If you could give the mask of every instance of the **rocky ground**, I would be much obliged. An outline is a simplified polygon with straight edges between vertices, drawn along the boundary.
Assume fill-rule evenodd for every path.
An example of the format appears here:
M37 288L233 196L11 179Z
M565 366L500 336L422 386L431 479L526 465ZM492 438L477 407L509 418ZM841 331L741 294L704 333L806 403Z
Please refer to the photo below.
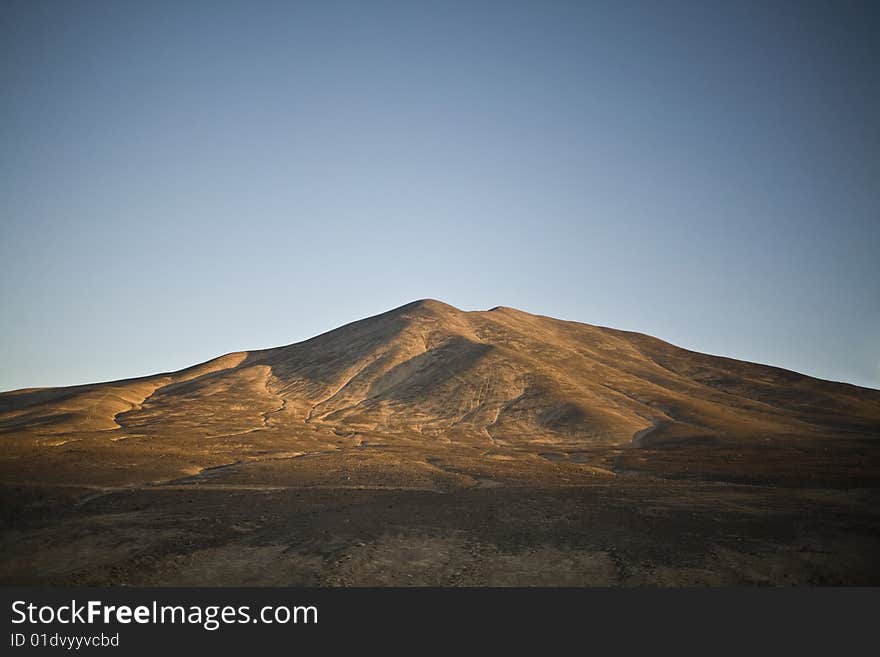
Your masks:
M539 585L587 586L788 585L877 585L880 581L880 488L877 477L879 452L871 443L840 444L818 449L725 448L606 449L533 453L466 448L345 447L309 454L276 456L211 468L185 478L142 484L113 485L6 483L2 488L1 584L75 585L235 585L402 586Z

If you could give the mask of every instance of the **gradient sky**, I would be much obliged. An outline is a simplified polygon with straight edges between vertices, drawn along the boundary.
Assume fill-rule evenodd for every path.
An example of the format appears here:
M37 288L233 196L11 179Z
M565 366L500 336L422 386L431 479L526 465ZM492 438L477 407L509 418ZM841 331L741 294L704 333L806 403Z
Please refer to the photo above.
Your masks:
M0 17L0 389L83 383L178 369L229 351L285 345L419 298L433 297L467 310L506 305L540 314L645 332L691 349L777 365L824 378L880 387L880 24L867 2L371 2L4 2Z

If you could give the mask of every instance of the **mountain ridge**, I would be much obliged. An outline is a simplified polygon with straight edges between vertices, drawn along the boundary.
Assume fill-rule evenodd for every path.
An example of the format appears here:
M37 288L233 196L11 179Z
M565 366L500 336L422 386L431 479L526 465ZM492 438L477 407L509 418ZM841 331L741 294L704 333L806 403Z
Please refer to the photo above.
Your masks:
M272 425L292 432L317 426L337 432L428 433L499 441L574 440L592 443L624 444L636 440L724 435L849 432L874 434L880 427L880 391L818 379L779 368L686 350L648 335L533 314L500 305L486 311L463 311L435 299L421 299L298 342L274 348L229 353L181 370L131 379L59 388L24 389L0 394L0 432L51 433L116 430L159 431L210 427L210 433Z

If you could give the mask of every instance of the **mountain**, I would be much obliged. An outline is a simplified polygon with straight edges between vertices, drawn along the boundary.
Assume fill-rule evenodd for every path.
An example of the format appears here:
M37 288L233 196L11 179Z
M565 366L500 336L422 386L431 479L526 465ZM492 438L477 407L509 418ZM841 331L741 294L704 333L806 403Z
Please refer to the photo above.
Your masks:
M464 312L438 301L423 299L301 342L273 349L232 353L181 371L127 380L74 387L19 390L0 394L0 432L45 435L108 431L122 436L181 435L206 437L272 430L292 435L324 431L345 436L413 437L507 445L573 443L604 445L725 437L760 438L789 435L876 435L880 429L880 391L819 380L777 368L691 352L645 335L544 317L501 306L485 312Z
M135 379L63 388L16 390L0 396L0 584L109 585L508 585L877 584L880 576L876 555L880 547L880 391L815 379L780 369L687 351L646 335L537 316L509 308L467 313L437 301L423 300L284 347L229 354L187 369Z

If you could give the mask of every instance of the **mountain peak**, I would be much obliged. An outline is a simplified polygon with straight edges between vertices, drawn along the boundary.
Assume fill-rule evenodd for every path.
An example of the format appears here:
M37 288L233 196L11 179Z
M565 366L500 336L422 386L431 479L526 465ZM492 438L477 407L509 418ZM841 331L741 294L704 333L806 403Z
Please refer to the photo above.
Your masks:
M391 312L417 310L426 310L436 312L461 312L460 310L448 304L438 300L430 298L423 298L406 304L395 309Z

